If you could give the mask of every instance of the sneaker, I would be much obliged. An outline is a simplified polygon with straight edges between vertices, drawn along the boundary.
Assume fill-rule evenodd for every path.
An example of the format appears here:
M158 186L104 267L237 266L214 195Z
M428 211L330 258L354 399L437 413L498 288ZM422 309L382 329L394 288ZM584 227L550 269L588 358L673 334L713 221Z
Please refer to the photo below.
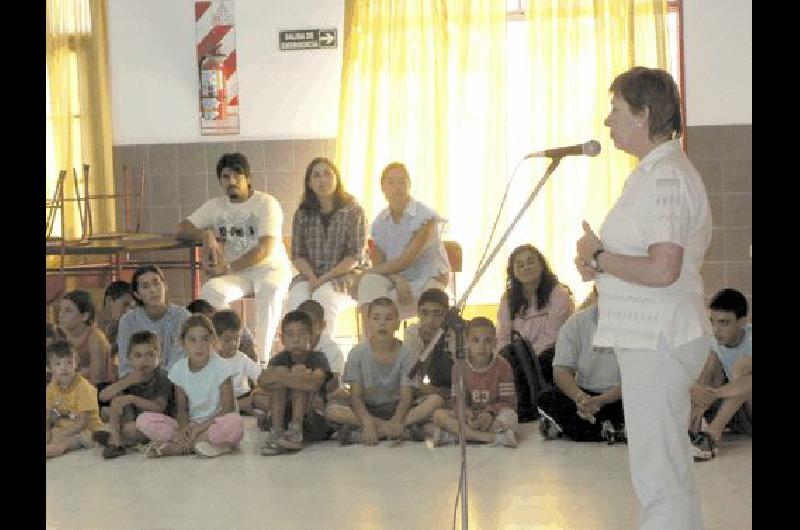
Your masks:
M423 426L419 424L413 424L404 429L404 438L412 441L421 442L425 442L425 435Z
M92 440L97 443L103 447L107 447L109 444L110 432L102 430L92 432Z
M303 446L303 435L301 425L294 423L290 423L288 428L281 437L277 439L276 444L280 447L287 450L294 451L302 450Z
M516 448L518 444L515 433L512 428L500 433L496 433L495 437L495 441L494 445L498 446L500 445L511 448Z
M695 461L704 461L713 459L716 455L716 444L710 434L700 431L692 441L692 446L693 456Z
M354 430L351 426L345 425L335 432L333 438L337 440L341 446L347 446L351 445L355 443L352 435Z
M612 445L617 442L617 430L614 426L610 420L604 420L601 425L601 432L600 434L603 439L607 441L608 445Z
M206 441L197 441L194 446L194 451L197 455L208 458L212 458L231 452L232 449L230 445L226 444L219 446L214 445Z
M261 455L265 456L269 456L281 454L286 452L283 448L279 447L276 442L283 434L281 431L271 430L267 436L260 449Z
M104 459L111 459L116 458L123 455L127 453L126 447L111 445L106 445L102 451L102 455Z
M553 440L561 437L562 430L552 419L542 414L539 419L539 432L544 440Z
M430 442L431 440L432 447L438 447L444 445L454 444L457 443L457 437L453 434L437 426L433 429L433 433Z

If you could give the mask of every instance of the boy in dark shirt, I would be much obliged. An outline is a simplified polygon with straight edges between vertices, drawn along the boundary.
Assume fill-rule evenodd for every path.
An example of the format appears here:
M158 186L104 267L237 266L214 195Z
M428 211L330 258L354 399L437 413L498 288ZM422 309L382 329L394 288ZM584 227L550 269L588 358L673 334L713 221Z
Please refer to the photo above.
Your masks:
M108 386L100 393L99 398L103 401L110 401L110 432L96 431L94 439L104 446L103 457L107 459L115 458L126 453L126 446L148 440L136 426L136 416L145 411L170 414L173 386L165 371L158 367L160 353L158 336L149 331L143 331L132 334L127 354L133 369L119 381Z
M281 321L281 337L285 350L271 358L268 365L259 378L258 385L271 393L270 430L264 443L261 448L261 455L274 455L303 449L303 440L317 441L329 438L331 433L323 413L309 406L312 400L313 394L320 394L325 403L325 385L331 377L330 367L324 353L310 350L312 327L311 317L306 313L298 311L290 311Z

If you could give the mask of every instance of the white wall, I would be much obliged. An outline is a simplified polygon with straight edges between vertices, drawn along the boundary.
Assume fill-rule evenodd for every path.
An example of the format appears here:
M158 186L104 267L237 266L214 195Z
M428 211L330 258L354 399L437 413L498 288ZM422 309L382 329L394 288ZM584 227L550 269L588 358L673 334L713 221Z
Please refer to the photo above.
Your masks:
M194 26L194 0L109 0L108 12L109 55L112 97L113 145L158 143L259 139L323 138L336 136L342 58L343 0L235 0L237 64L240 100L240 136L200 136L198 109L198 78ZM337 49L282 52L278 51L278 30L305 29L337 27L339 40Z
M687 126L705 125L752 124L752 0L684 0L684 51L686 87Z

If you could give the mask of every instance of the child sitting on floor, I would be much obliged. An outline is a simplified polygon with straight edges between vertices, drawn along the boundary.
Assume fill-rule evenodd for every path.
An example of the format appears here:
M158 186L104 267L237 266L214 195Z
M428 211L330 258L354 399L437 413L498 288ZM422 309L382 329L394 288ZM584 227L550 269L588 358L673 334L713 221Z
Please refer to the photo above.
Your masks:
M331 376L330 368L327 360L322 353L310 350L312 326L311 317L306 313L294 310L286 314L281 323L281 339L285 350L272 357L259 380L259 385L271 394L271 408L268 418L269 433L261 448L261 454L266 456L302 450L304 441L321 441L329 438L331 433L323 412L311 406L312 395L320 393L324 403L325 385Z
M118 359L117 338L119 322L120 318L129 310L135 306L129 282L118 280L109 284L105 289L102 309L97 313L97 325L105 335L111 347L111 368L114 374L113 380L118 380L117 371Z
M143 412L167 413L173 391L173 386L165 371L158 367L160 352L160 344L157 336L148 330L134 333L131 337L126 355L132 367L131 371L119 381L108 386L100 394L101 401L110 401L110 431L95 431L94 439L104 446L103 456L106 460L126 454L126 447L148 440L136 426L136 417Z
M513 447L517 446L514 428L517 424L516 401L513 372L508 362L502 357L494 353L496 344L496 331L493 323L485 317L476 317L468 323L466 331L466 341L467 357L464 370L465 412L465 439L471 441ZM437 410L432 417L436 425L432 439L433 447L456 442L459 425L456 407L457 375L454 366L452 377L453 384L452 388L453 408Z
M376 445L379 439L402 438L424 441L421 427L443 403L443 399L435 394L423 396L413 403L412 388L416 383L407 377L413 363L413 353L399 340L394 337L399 325L399 312L396 304L390 298L380 297L370 303L367 312L368 341L352 347L345 365L343 381L350 384L350 397L328 405L327 412L329 421L343 425L338 434L339 442L344 445L355 442Z
M242 322L242 330L238 349L255 362L260 362L255 350L254 337L251 330ZM211 319L216 312L216 310L206 299L198 298L189 303L186 308L191 314L199 313Z
M66 339L66 337L62 330L50 322L46 321L46 384L50 383L52 376L49 363L49 355L47 350L52 343L59 339Z
M136 427L152 440L145 452L146 457L159 457L194 453L206 457L213 457L230 452L238 445L243 436L243 421L238 413L234 396L232 379L228 365L212 350L216 345L216 336L211 322L207 317L196 314L187 319L182 326L180 339L187 356L179 359L169 371L168 376L174 385L176 412L175 419L164 414L144 411L136 420Z
M251 414L257 409L265 410L258 405L264 406L263 397L252 395L249 380L257 381L262 370L260 365L240 351L239 347L243 328L241 318L232 310L221 310L214 313L211 320L216 332L219 342L218 354L229 366L233 378L234 392L240 412Z
M332 376L327 385L326 390L328 394L334 392L339 386L341 374L344 367L344 357L340 347L325 331L327 327L327 323L325 319L324 309L318 301L310 299L301 303L296 310L308 313L312 320L311 350L322 352L326 357L331 370Z
M66 340L56 340L47 348L48 360L52 374L52 381L46 386L46 458L59 456L71 450L92 447L92 432L98 429L101 425L98 406L96 388L77 372L78 358L73 346Z

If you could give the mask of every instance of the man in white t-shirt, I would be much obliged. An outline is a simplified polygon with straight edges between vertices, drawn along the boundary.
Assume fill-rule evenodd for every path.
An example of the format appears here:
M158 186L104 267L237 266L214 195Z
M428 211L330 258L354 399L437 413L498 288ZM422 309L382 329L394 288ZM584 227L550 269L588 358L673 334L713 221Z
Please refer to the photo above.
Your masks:
M246 157L239 153L223 154L217 164L216 169L219 185L226 196L211 198L177 226L178 237L203 242L204 269L210 278L202 287L201 296L218 309L228 308L230 302L250 294L254 295L257 315L256 336L256 350L261 359L268 357L280 317L283 299L286 295L291 277L291 267L282 238L282 210L277 200L269 194L253 190L250 180L250 168Z
M705 366L697 382L691 390L692 402L692 419L690 431L695 460L708 460L714 458L723 432L728 425L743 434L752 434L752 325L746 322L748 307L746 299L742 293L734 289L723 289L712 298L710 305L710 318L715 338ZM713 416L710 424L704 425L704 417Z

